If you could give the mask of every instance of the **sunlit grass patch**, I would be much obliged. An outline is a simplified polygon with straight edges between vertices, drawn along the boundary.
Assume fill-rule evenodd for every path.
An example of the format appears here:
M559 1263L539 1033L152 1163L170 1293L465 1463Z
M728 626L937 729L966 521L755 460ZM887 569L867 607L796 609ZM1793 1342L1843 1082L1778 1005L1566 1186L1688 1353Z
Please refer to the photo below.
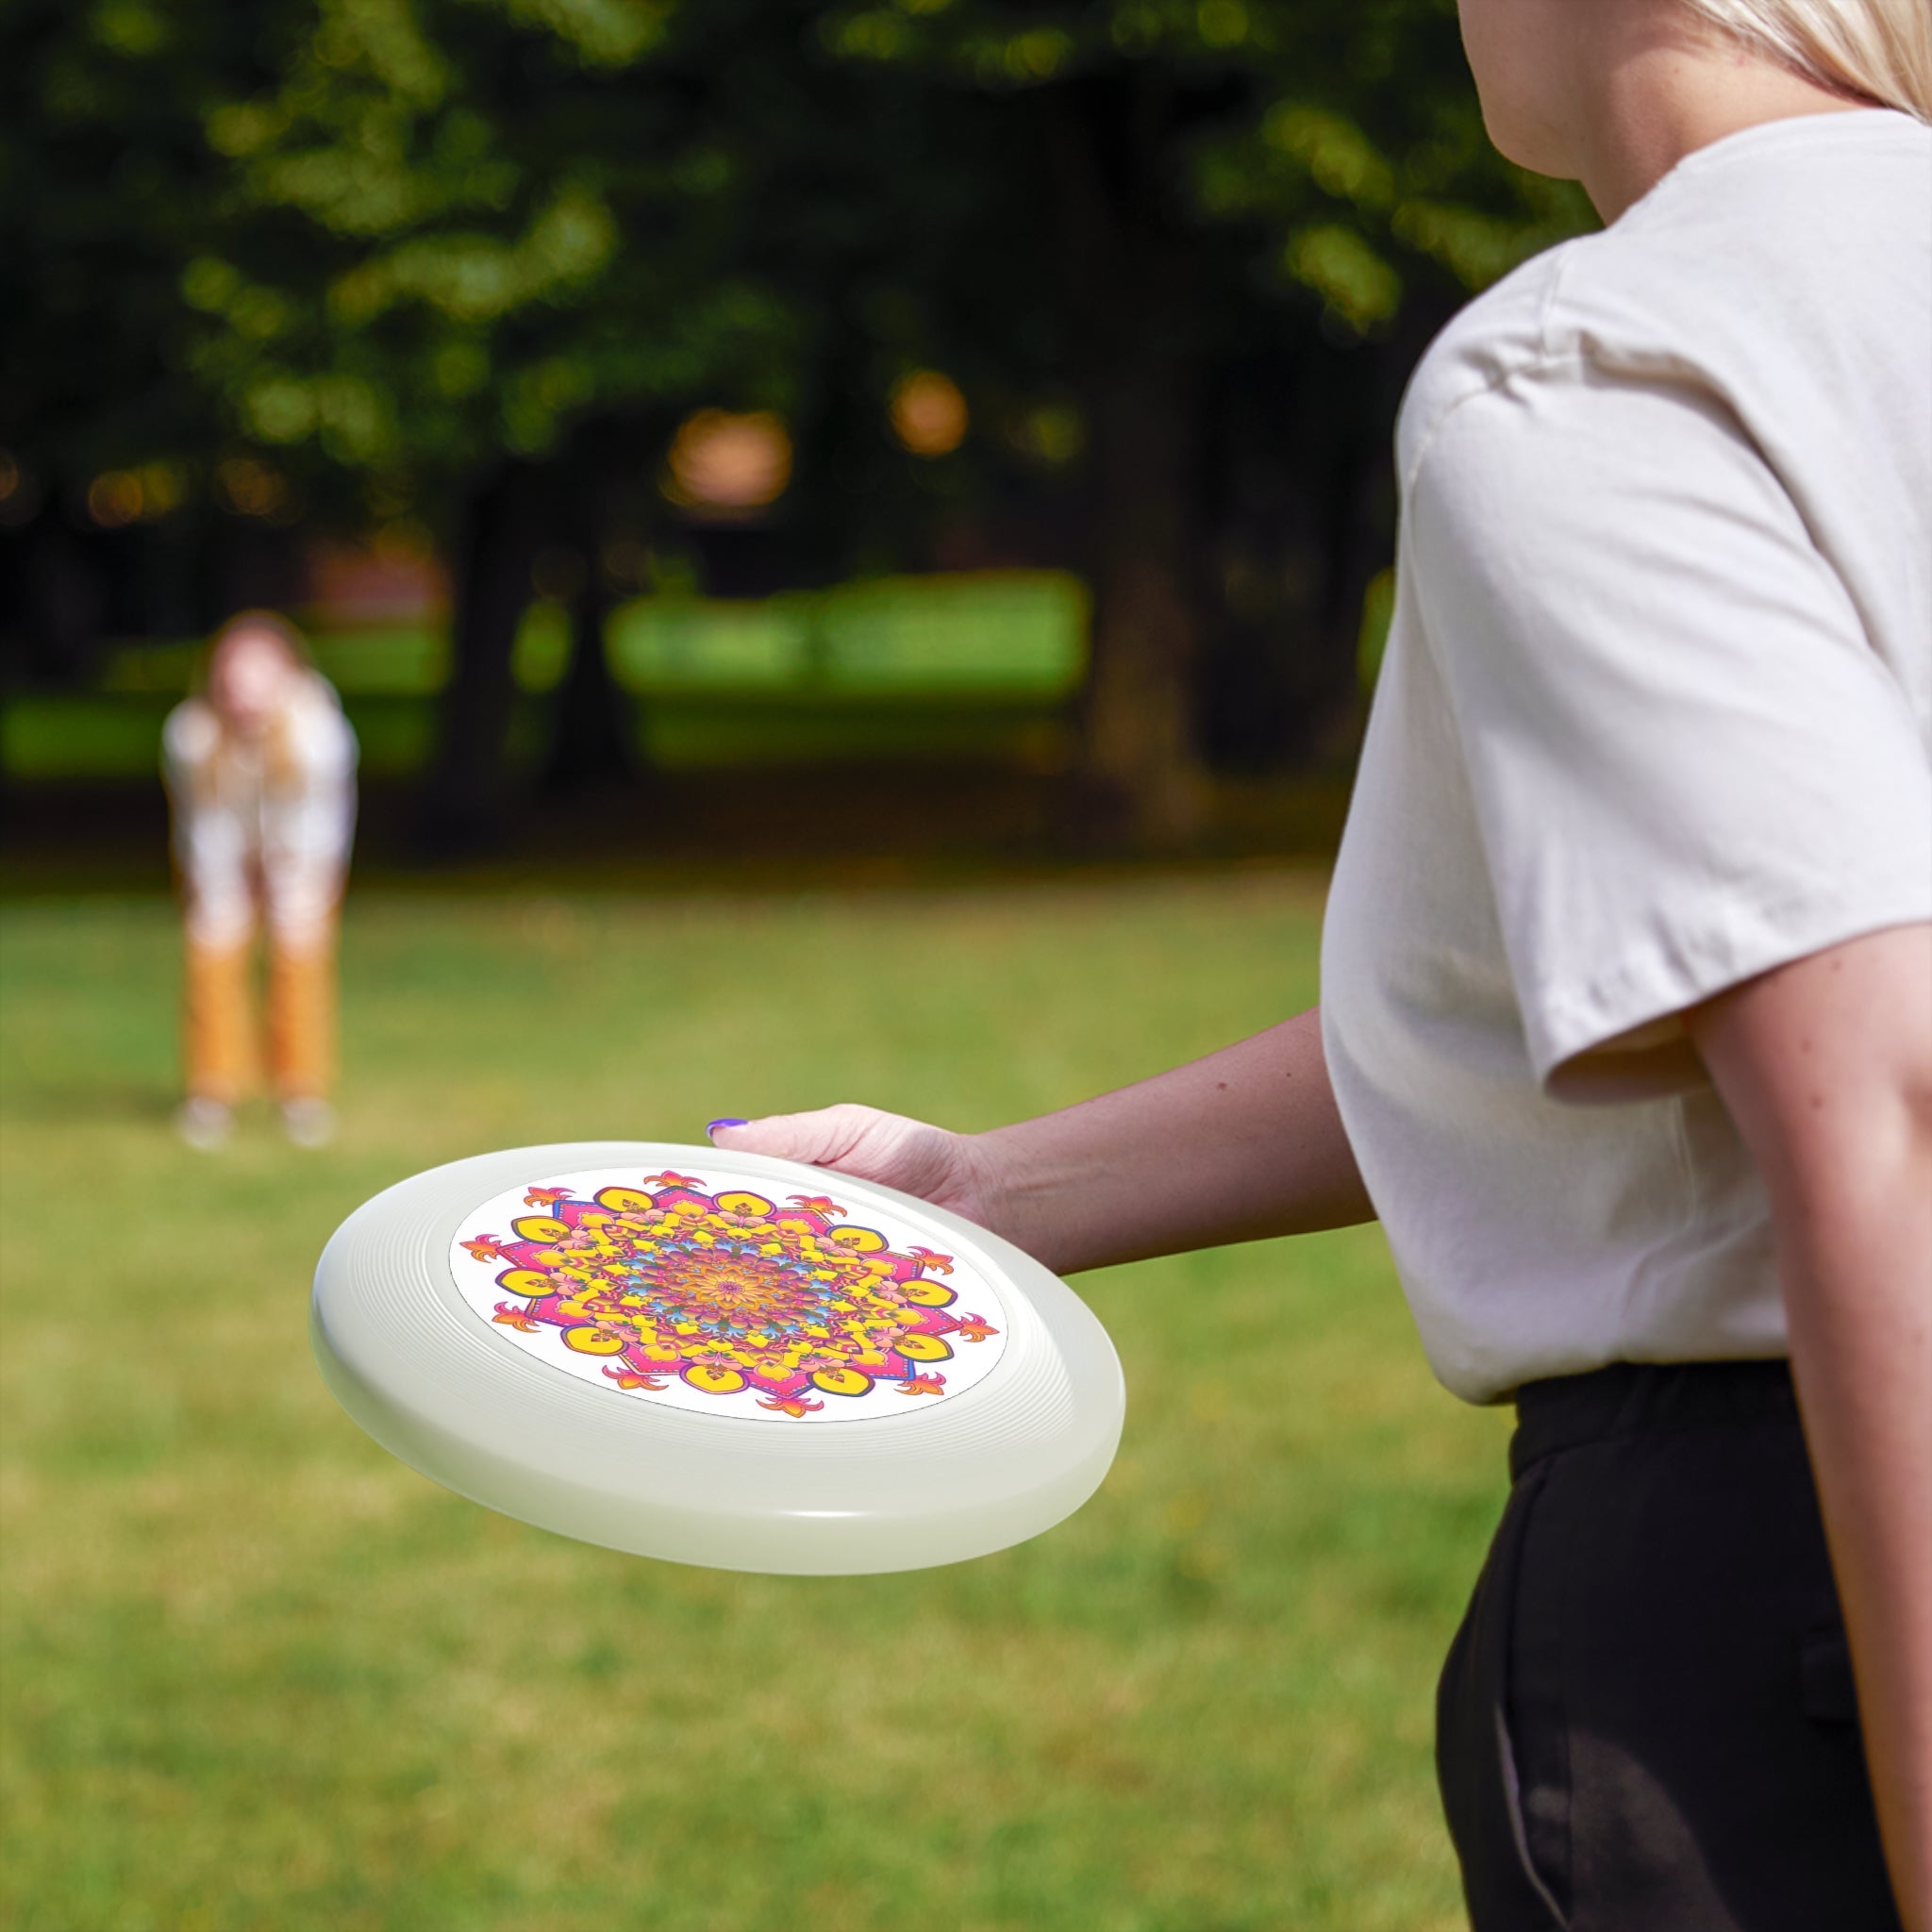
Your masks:
M1081 1284L1117 1339L1129 1375L1128 1428L1113 1476L1078 1517L1037 1541L974 1565L882 1579L776 1579L680 1569L564 1542L446 1495L383 1454L334 1408L307 1355L308 1274L329 1229L375 1189L427 1164L493 1146L618 1134L693 1141L708 1118L858 1097L970 1127L1062 1102L1254 1029L1313 997L1317 889L1289 874L1233 881L845 898L375 900L352 906L347 930L343 1140L319 1157L285 1149L257 1116L221 1158L193 1156L168 1137L175 935L159 902L12 908L0 924L6 1012L0 1083L6 1691L0 1917L27 1932L249 1927L399 1932L905 1926L1411 1932L1460 1923L1427 1760L1432 1680L1501 1496L1501 1422L1458 1407L1430 1382L1373 1230L1120 1269Z

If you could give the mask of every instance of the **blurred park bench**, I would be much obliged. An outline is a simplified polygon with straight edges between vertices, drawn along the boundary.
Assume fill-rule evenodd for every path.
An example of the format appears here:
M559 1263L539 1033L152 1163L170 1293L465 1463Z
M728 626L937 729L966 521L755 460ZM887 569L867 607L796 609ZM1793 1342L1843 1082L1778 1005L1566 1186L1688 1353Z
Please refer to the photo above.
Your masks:
M659 770L942 756L988 758L1036 770L1058 768L1072 754L1071 707L1087 670L1089 599L1083 583L1065 572L1012 572L883 578L745 602L661 595L634 598L611 610L603 638L613 682L631 702L631 725L640 754ZM0 701L0 771L10 781L134 778L157 771L161 720L192 684L200 641L128 642L110 651L101 675L82 691L16 691ZM447 628L434 622L341 626L308 618L316 662L337 687L362 742L364 772L376 776L407 776L427 762L435 739L437 700L451 670ZM512 758L534 764L548 739L549 695L562 679L569 654L569 612L558 603L540 599L527 609L515 644L514 668L522 697L512 726Z

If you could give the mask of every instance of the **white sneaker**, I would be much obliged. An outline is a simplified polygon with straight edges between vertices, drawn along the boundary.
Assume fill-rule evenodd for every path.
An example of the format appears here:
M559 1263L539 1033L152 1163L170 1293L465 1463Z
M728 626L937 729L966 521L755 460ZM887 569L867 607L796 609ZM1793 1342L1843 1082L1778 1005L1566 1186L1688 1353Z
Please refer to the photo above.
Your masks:
M185 1143L197 1151L211 1152L225 1144L230 1136L233 1123L232 1109L226 1104L206 1096L190 1096L177 1110L175 1119L176 1133Z
M288 1100L281 1105L281 1117L286 1137L294 1146L313 1150L326 1146L334 1139L337 1124L336 1111L327 1101L319 1097L306 1096Z

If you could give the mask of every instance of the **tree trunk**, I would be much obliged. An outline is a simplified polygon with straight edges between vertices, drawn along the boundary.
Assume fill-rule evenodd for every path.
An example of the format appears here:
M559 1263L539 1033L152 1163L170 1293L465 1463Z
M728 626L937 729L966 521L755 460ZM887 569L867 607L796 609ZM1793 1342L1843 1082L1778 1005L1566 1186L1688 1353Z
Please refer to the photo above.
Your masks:
M1184 843L1199 825L1206 788L1191 683L1200 627L1193 593L1197 387L1202 334L1186 253L1167 228L1163 157L1172 105L1158 86L1134 68L1042 92L1070 311L1085 362L1078 381L1087 423L1091 512L1090 566L1095 597L1091 661L1083 708L1084 772L1135 841L1162 847Z
M566 675L556 695L550 743L541 781L545 793L564 799L620 790L640 777L645 761L636 736L637 701L621 689L611 672L604 633L616 599L606 559L614 538L641 541L653 512L638 501L639 451L658 445L668 432L666 425L646 415L595 418L578 426L563 456L564 480L557 498L569 525L558 533L582 559L580 582L571 601L571 651Z
M1095 529L1091 548L1094 598L1092 656L1083 716L1086 772L1121 804L1136 840L1158 846L1184 844L1200 827L1204 793L1192 680L1200 629L1189 581L1192 566L1187 482L1191 474L1191 401L1174 368L1149 358L1134 363L1090 390Z
M8 540L20 546L23 616L22 636L24 665L32 680L51 686L75 688L84 685L97 667L101 639L108 616L98 558L90 558L84 540L68 526L56 502L49 500L36 520L19 537Z
M633 743L631 700L618 686L610 670L603 633L612 602L596 561L595 531L581 590L573 601L571 655L566 675L557 693L552 739L542 786L551 796L575 797L620 786L634 775L636 765Z
M476 491L467 508L458 553L451 675L440 707L437 747L424 791L419 829L426 852L437 858L458 858L492 849L507 838L514 808L508 737L517 693L512 670L512 644L532 594L531 569L541 537L539 475L529 465L507 464Z

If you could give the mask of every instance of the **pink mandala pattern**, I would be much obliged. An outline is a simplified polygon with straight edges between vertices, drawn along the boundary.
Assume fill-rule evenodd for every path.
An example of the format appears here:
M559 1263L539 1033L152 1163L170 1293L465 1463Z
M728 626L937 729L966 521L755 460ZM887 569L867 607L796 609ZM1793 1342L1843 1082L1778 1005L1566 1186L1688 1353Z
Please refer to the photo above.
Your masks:
M650 1395L677 1384L722 1403L799 1419L886 1388L911 1399L948 1393L946 1362L1001 1334L982 1314L958 1310L953 1257L919 1245L895 1250L882 1231L847 1223L845 1208L828 1195L791 1196L783 1205L745 1189L708 1190L700 1177L668 1173L575 1194L570 1187L529 1187L507 1234L478 1233L457 1243L477 1264L502 1262L491 1320L532 1341L552 1330L558 1354L601 1361L602 1374L618 1390Z

